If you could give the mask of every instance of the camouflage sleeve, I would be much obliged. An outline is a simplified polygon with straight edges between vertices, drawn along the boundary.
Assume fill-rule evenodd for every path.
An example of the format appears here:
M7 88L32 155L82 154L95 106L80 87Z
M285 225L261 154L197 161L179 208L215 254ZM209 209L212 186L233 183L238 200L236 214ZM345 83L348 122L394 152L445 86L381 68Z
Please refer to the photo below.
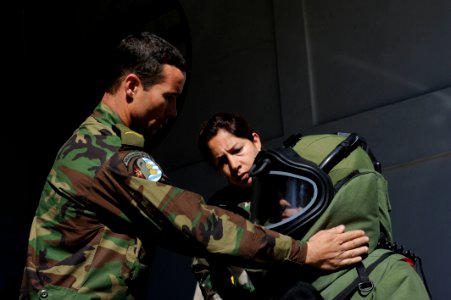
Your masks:
M157 208L171 223L176 229L184 233L189 239L197 241L211 253L224 254L238 256L260 262L268 262L286 260L303 263L305 259L305 248L298 242L291 238L255 225L238 215L217 207L206 205L198 194L183 190L167 185L138 178L130 177L128 183L129 191L133 198L138 200L136 204L151 219L153 206Z
M246 269L234 266L226 265L221 261L209 261L205 258L194 258L193 260L191 269L198 281L198 287L202 294L205 300L232 299L259 299L258 295L254 293L255 287ZM259 272L256 270L252 270L252 272Z
M137 177L133 169L134 163L124 160L126 153L118 153L98 177L99 183L105 193L105 186L111 185L111 189L120 194L119 198L129 202L143 216L155 226L181 233L185 240L173 242L184 254L201 257L207 253L224 255L238 264L254 262L261 263L269 263L286 260L301 264L305 261L306 251L306 244L289 237L253 224L240 216L218 207L206 205L202 197L198 194L169 185L143 178ZM185 245L196 245L191 253L184 249ZM170 239L177 239L179 235L175 234ZM184 246L180 247L182 241ZM171 228L167 228L169 223Z
M211 279L210 268L208 261L204 258L196 258L195 256L192 263L191 270L197 280L204 299L213 299L217 293L213 288Z

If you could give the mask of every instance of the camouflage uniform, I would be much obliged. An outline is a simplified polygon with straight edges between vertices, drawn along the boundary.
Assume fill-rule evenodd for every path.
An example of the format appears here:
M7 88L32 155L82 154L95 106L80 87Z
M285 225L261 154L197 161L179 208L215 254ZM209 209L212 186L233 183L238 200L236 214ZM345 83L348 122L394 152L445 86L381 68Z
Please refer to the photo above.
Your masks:
M306 249L305 244L274 232L255 226L244 219L219 208L206 205L200 195L169 185L162 171L149 154L143 151L144 138L123 125L119 117L103 104L99 104L95 110L60 149L45 183L30 232L27 258L21 290L20 299L130 299L143 298L138 294L146 289L145 282L146 260L157 246L163 246L190 256L205 256L207 252L221 254L233 259L246 258L243 262L270 262L287 260L301 263L305 260Z

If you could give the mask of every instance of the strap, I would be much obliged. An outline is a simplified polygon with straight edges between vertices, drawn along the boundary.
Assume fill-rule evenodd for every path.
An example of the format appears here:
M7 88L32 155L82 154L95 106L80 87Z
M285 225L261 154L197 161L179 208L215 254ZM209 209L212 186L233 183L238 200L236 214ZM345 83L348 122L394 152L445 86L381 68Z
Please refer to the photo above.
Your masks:
M298 134L293 134L286 139L283 143L284 147L287 148L293 147L297 142L301 139L302 135L301 133L296 133Z
M366 268L364 266L361 262L356 266L359 277L352 282L339 294L333 300L340 300L349 299L350 297L355 291L357 289L362 296L367 296L374 287L374 285L369 278L369 274L375 269L378 264L384 260L389 256L396 253L392 252L385 253L374 262Z
M373 290L374 286L373 282L369 279L369 274L366 269L362 262L359 262L356 268L360 281L358 284L358 288L359 292L362 296L366 296Z

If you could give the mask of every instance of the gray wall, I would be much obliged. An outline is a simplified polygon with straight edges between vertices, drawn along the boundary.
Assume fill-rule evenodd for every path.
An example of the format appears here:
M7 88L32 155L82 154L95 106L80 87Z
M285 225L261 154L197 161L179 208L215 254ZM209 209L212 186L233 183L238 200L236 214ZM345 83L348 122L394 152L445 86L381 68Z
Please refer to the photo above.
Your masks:
M447 282L451 279L450 265L446 258L451 251L450 209L451 141L451 24L451 3L447 1L434 1L426 4L422 1L291 1L233 1L186 1L181 1L189 22L192 40L193 66L192 79L184 109L173 131L157 152L163 164L170 168L172 176L180 185L208 196L214 189L226 183L202 163L195 146L196 135L201 122L216 111L237 111L242 113L262 136L266 146L275 145L293 132L316 133L343 131L355 131L366 137L372 149L383 165L383 172L388 180L392 209L392 220L395 239L422 258L427 281L435 299L447 299Z

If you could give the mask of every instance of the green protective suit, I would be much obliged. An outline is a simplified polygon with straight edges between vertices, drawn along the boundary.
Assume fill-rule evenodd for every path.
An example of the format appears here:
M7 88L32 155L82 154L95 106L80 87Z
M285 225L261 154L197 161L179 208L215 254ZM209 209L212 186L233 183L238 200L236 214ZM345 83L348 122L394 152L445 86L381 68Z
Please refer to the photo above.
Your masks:
M367 267L389 250L375 249L380 236L384 235L389 241L393 241L392 228L390 216L391 209L386 180L379 172L375 171L370 157L363 148L359 147L345 159L332 168L329 175L337 192L328 207L311 227L302 240L308 240L313 234L322 229L326 229L341 224L345 224L347 230L363 229L370 238L368 255L362 263ZM393 254L379 263L368 276L375 286L367 295L361 295L358 291L352 295L351 299L429 299L429 296L421 278L414 267L405 261L405 257L399 254ZM293 148L301 156L318 164L345 138L338 135L313 135L302 138ZM327 274L321 275L313 280L313 284L321 293L325 299L333 299L349 285L357 276L356 268L350 268Z
M239 269L216 262L198 258L194 260L193 271L198 278L206 299L278 299L272 294L283 295L283 290L295 286L298 281L311 282L324 299L429 299L429 296L421 278L414 267L405 261L406 257L388 250L377 248L379 238L384 235L388 241L393 242L392 226L390 216L390 204L386 179L374 169L372 159L363 148L359 147L328 172L335 190L333 198L325 210L310 226L305 235L295 237L306 241L316 232L342 224L346 225L346 230L363 229L369 237L369 254L363 261L374 287L364 295L353 289L345 298L343 292L359 277L355 266L333 272L325 272L305 266L301 267L288 264L263 271L261 270ZM335 134L303 136L292 149L300 155L318 165L346 138ZM214 204L226 207L231 205L228 199L241 199L232 203L249 211L249 190L228 186L214 195L211 200ZM232 277L233 284L229 284Z

